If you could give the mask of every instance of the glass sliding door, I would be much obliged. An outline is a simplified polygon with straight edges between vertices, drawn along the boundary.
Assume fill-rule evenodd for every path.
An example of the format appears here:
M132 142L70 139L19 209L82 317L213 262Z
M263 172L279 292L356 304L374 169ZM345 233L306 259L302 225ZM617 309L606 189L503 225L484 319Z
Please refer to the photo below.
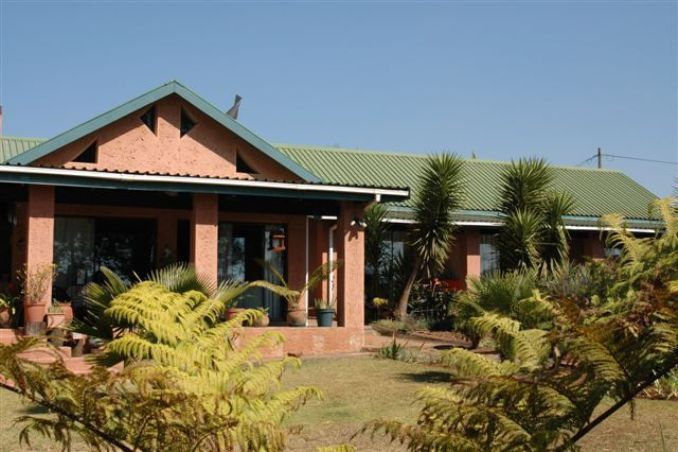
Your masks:
M286 229L284 225L276 225L233 223L221 222L219 226L218 253L218 281L245 281L266 280L277 284L276 272L286 278ZM238 307L251 308L267 308L271 320L283 320L285 315L285 308L282 298L261 288L254 288L245 294L238 302Z
M96 270L96 259L94 254L95 230L95 219L89 218L56 217L54 229L54 260L56 267L53 296L58 300L62 301L72 299L79 293L79 289L91 280Z
M53 296L62 301L75 299L84 285L96 278L96 274L101 266L106 266L128 281L134 281L135 274L144 278L153 267L155 246L155 221L145 219L95 218L59 217L55 217L54 247L54 261L57 267L54 282Z

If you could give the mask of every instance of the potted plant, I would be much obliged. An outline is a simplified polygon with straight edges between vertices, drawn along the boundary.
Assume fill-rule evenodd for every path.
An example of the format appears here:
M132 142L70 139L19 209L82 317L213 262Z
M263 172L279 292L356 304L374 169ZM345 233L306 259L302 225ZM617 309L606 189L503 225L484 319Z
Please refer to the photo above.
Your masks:
M237 300L234 300L230 305L227 310L226 313L226 320L230 320L237 316L237 315L246 310L243 308L238 308L237 305Z
M46 314L47 326L48 329L52 329L61 327L65 324L66 320L66 315L63 308L60 304L52 304L48 309Z
M10 299L4 295L0 295L0 328L8 328L11 324L11 319L13 315L13 306Z
M332 271L339 263L326 263L318 267L309 275L306 283L299 290L291 288L282 275L275 267L268 262L263 262L267 269L279 280L279 285L270 283L266 281L257 281L256 285L267 289L279 295L285 299L287 303L287 322L289 326L298 327L306 326L307 316L307 312L304 300L306 294L322 281L328 278Z
M335 310L334 305L335 307L336 301L329 301L322 299L315 299L315 305L317 317L317 322L319 327L332 327Z
M37 334L41 330L46 311L47 302L43 301L50 286L55 269L54 264L44 264L32 269L25 267L20 274L24 308L24 316L27 329L27 334Z
M262 316L258 318L253 322L253 326L256 327L266 327L268 326L270 322L270 318L268 314L268 308L257 308L257 311L260 311L262 314Z

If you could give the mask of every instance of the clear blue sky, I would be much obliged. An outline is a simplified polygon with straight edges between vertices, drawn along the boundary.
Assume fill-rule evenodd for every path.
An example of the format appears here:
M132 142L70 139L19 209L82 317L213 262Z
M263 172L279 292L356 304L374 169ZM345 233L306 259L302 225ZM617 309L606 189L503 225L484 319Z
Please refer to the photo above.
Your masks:
M244 96L240 121L270 141L417 152L453 151L468 157L473 150L481 158L506 160L529 155L543 156L553 163L575 165L592 155L599 145L608 153L674 161L678 159L678 12L675 2L526 3L286 3L129 3L2 2L0 24L0 101L4 108L5 135L50 137L170 79L178 79L215 104L228 109L236 92ZM670 194L676 166L617 160L604 161L604 166L621 169L660 196Z

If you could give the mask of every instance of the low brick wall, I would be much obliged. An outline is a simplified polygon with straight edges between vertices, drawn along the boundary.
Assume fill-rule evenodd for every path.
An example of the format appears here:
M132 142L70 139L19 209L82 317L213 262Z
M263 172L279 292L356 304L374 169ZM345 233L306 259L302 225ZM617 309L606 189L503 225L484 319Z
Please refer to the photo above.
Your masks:
M13 329L0 328L0 344L6 345L10 345L16 343L18 339L17 331Z
M239 332L238 341L246 342L248 338L255 337L264 333L272 331L280 333L285 337L285 341L281 346L265 351L265 357L278 357L287 355L302 356L310 356L360 352L364 343L364 328L329 327L310 327L277 327L255 328L242 328Z

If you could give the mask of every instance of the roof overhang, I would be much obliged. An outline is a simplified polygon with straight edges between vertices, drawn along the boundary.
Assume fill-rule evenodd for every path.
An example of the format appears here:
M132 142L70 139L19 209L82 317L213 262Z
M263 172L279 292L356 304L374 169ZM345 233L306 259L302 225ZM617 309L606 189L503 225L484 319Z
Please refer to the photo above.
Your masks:
M171 191L193 193L207 193L292 198L318 199L373 202L401 201L409 197L409 189L351 186L316 183L303 183L279 181L235 179L224 178L168 175L141 174L57 168L31 167L0 165L0 182L39 185L48 185L68 187L96 188L130 190L161 191Z
M453 223L459 226L476 227L495 228L503 226L504 222L504 214L493 211L480 211L460 210L453 213ZM600 217L593 217L568 215L563 217L566 229L572 231L608 231L613 229L601 224ZM627 225L626 230L633 233L643 233L652 234L664 227L663 223L658 220L644 219L634 219L630 218L625 220ZM414 212L411 208L396 206L388 206L387 216L385 221L396 224L414 224Z

